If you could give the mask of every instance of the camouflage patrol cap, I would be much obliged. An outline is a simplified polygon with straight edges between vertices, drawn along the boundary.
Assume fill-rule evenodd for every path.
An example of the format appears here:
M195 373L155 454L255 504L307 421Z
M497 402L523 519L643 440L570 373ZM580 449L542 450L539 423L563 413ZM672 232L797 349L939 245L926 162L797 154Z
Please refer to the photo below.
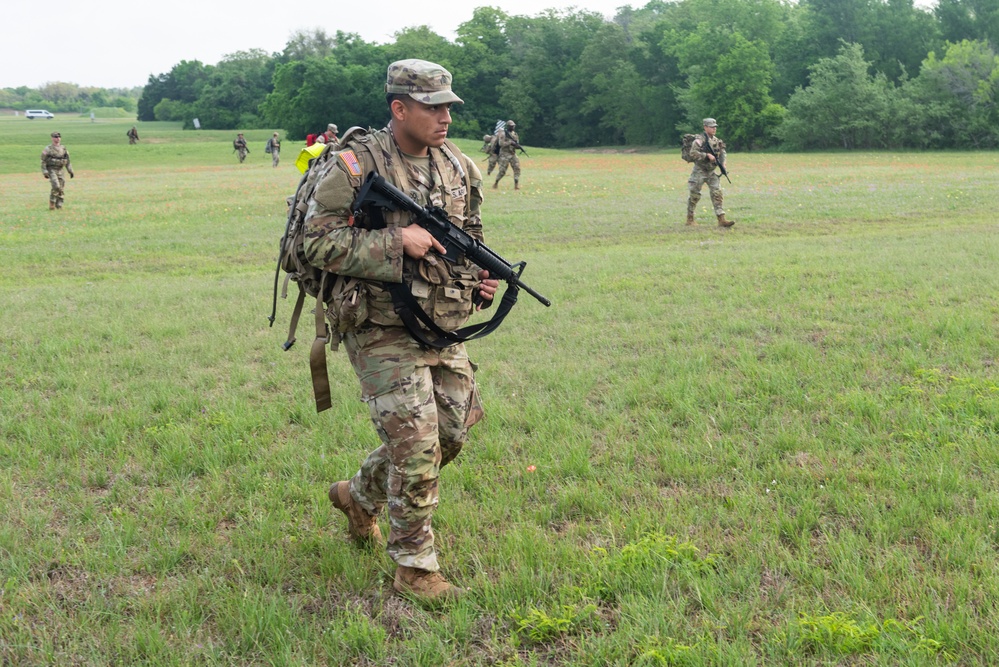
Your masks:
M394 62L388 66L385 93L407 95L418 102L431 105L451 103L463 103L463 100L453 93L451 89L452 75L440 65L427 61L415 59L408 59Z
M56 132L52 132L50 135L51 138L61 138L61 133L57 131Z
M338 128L336 124L334 124L330 123L329 125L328 123L327 131L334 132L332 133L336 133L338 132Z
M507 122L506 120L506 125L511 128L516 127L516 123L512 120L508 120Z
M717 121L713 118L705 118L702 123L704 127L717 127Z

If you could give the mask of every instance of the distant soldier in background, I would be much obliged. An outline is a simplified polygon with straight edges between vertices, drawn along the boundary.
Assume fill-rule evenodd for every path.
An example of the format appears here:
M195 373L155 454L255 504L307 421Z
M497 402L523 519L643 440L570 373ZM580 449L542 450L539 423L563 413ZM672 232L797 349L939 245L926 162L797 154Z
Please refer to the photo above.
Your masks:
M487 134L483 136L483 145L480 150L488 155L487 170L487 175L490 175L495 168L499 157L498 150L498 146L495 142L496 136L494 135Z
M139 140L139 136L136 127L132 125L132 127L127 133L130 145L136 144Z
M505 175L508 165L512 167L514 176L515 190L519 190L519 181L521 172L519 160L516 151L520 145L519 136L515 130L516 125L513 120L508 120L505 127L498 132L494 140L498 148L498 174L492 189L497 189L499 182Z
M278 132L274 132L272 137L268 141L265 147L265 152L271 154L272 158L272 166L277 167L279 163L280 143Z
M75 177L70 161L69 153L65 146L61 145L61 135L58 131L51 134L52 143L41 152L41 166L43 177L50 181L51 187L49 205L49 210L61 209L63 205L65 180L62 172L64 167L69 174L71 179Z
M697 204L701 196L703 185L707 183L719 227L730 227L735 224L735 220L727 220L723 206L723 194L720 184L720 179L715 169L719 164L724 165L726 157L725 144L720 138L716 137L717 123L714 118L704 118L703 123L704 134L696 137L690 147L690 156L693 160L694 166L688 181L689 193L686 224L691 226L695 225L694 216ZM710 153L705 146L705 141L710 147Z
M234 151L237 151L239 162L243 163L249 151L245 138L243 133L238 133L237 137L233 142Z
M316 138L316 143L329 144L333 144L335 149L339 141L338 134L338 129L337 125L330 123L327 128L327 130Z

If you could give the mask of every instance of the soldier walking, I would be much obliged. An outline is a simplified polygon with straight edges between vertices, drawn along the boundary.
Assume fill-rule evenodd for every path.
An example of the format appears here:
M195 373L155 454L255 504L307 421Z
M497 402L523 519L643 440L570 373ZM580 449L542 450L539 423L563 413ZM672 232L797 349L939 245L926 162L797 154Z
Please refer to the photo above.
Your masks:
M238 133L237 137L233 142L233 146L238 155L239 162L243 163L249 151L249 149L243 133Z
M513 120L508 120L504 128L497 133L494 141L498 147L498 165L499 169L493 189L497 189L499 182L504 176L508 166L512 167L514 176L515 190L519 190L519 181L521 172L519 159L516 152L520 145L519 136L515 130L516 125Z
M70 156L66 147L61 144L61 135L58 131L51 134L52 143L41 152L41 167L43 177L50 181L51 187L49 199L49 210L59 209L63 208L65 179L63 175L64 167L72 180L75 176L70 160Z
M495 135L487 134L483 136L483 145L480 150L488 155L487 168L487 175L491 175L497 164L499 156L499 150L498 146L495 142Z
M686 224L692 226L696 224L694 219L696 207L700 199L703 186L707 182L711 199L718 222L718 226L727 228L735 224L735 220L727 220L723 205L723 192L720 185L720 179L715 170L716 166L725 164L726 157L725 144L717 135L717 121L713 118L704 118L703 123L704 134L696 137L691 145L690 156L693 160L694 166L688 182L689 191ZM705 142L709 145L713 154L706 149Z
M441 207L453 223L481 241L482 178L475 164L446 139L452 104L463 101L451 90L452 75L440 65L412 58L389 65L385 90L391 116L389 126L370 133L358 127L348 131L317 182L305 222L305 253L311 265L360 280L360 290L327 301L344 304L338 314L344 344L382 445L370 453L352 479L333 483L328 494L333 505L347 516L349 534L360 543L382 543L377 517L387 508L390 528L386 550L397 565L393 588L428 602L462 593L441 574L431 519L437 506L439 470L457 456L470 430L483 416L472 364L462 343L440 349L425 347L412 335L393 306L387 283L403 283L424 312L440 327L451 332L461 326L476 308L474 294L491 303L499 282L466 261L454 264L440 260L445 248L404 210L364 212L355 219L351 209L365 176L373 170L421 204Z
M137 127L133 126L127 133L130 145L136 144L139 140L139 136L136 128Z
M280 142L278 133L274 132L272 137L268 141L264 150L272 155L272 167L277 167L279 163L280 147Z

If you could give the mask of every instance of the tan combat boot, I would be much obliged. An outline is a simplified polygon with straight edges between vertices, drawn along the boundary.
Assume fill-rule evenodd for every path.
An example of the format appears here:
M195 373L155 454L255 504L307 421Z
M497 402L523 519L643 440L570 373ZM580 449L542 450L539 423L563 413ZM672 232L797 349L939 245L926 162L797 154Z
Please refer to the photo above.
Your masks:
M717 215L718 219L718 226L720 227L727 228L733 226L736 222L733 220L726 220L725 214Z
M411 596L425 602L435 602L456 599L466 592L465 589L452 585L440 573L399 565L396 570L393 587L397 592Z
M520 189L519 185L519 181L515 180L514 182L515 184L514 190L518 190Z
M55 210L56 206L55 207L55 203L50 201L49 204L49 210Z
M351 537L362 544L384 544L384 543L376 517L369 514L359 505L352 498L349 491L349 481L341 481L335 483L330 487L328 495L333 505L347 516L348 522L348 531Z
M686 221L686 225L689 226L696 226L696 225L693 213L688 213L687 216Z

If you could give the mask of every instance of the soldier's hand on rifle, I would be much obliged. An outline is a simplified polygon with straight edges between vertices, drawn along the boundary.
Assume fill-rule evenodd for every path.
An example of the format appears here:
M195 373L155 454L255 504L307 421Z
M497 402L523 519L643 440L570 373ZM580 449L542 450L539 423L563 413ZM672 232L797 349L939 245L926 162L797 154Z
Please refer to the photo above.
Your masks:
M492 301L499 285L498 279L488 279L489 273L486 269L479 272L480 285L479 286L479 294L481 299L488 302ZM481 310L488 307L489 303L480 303L476 306L476 310Z
M706 154L708 159L713 163L717 161L716 160L715 156L709 153L707 154Z
M446 254L446 250L442 244L425 229L419 225L413 224L401 229L403 240L403 249L405 254L415 259L422 259L432 250L436 251L441 254Z

